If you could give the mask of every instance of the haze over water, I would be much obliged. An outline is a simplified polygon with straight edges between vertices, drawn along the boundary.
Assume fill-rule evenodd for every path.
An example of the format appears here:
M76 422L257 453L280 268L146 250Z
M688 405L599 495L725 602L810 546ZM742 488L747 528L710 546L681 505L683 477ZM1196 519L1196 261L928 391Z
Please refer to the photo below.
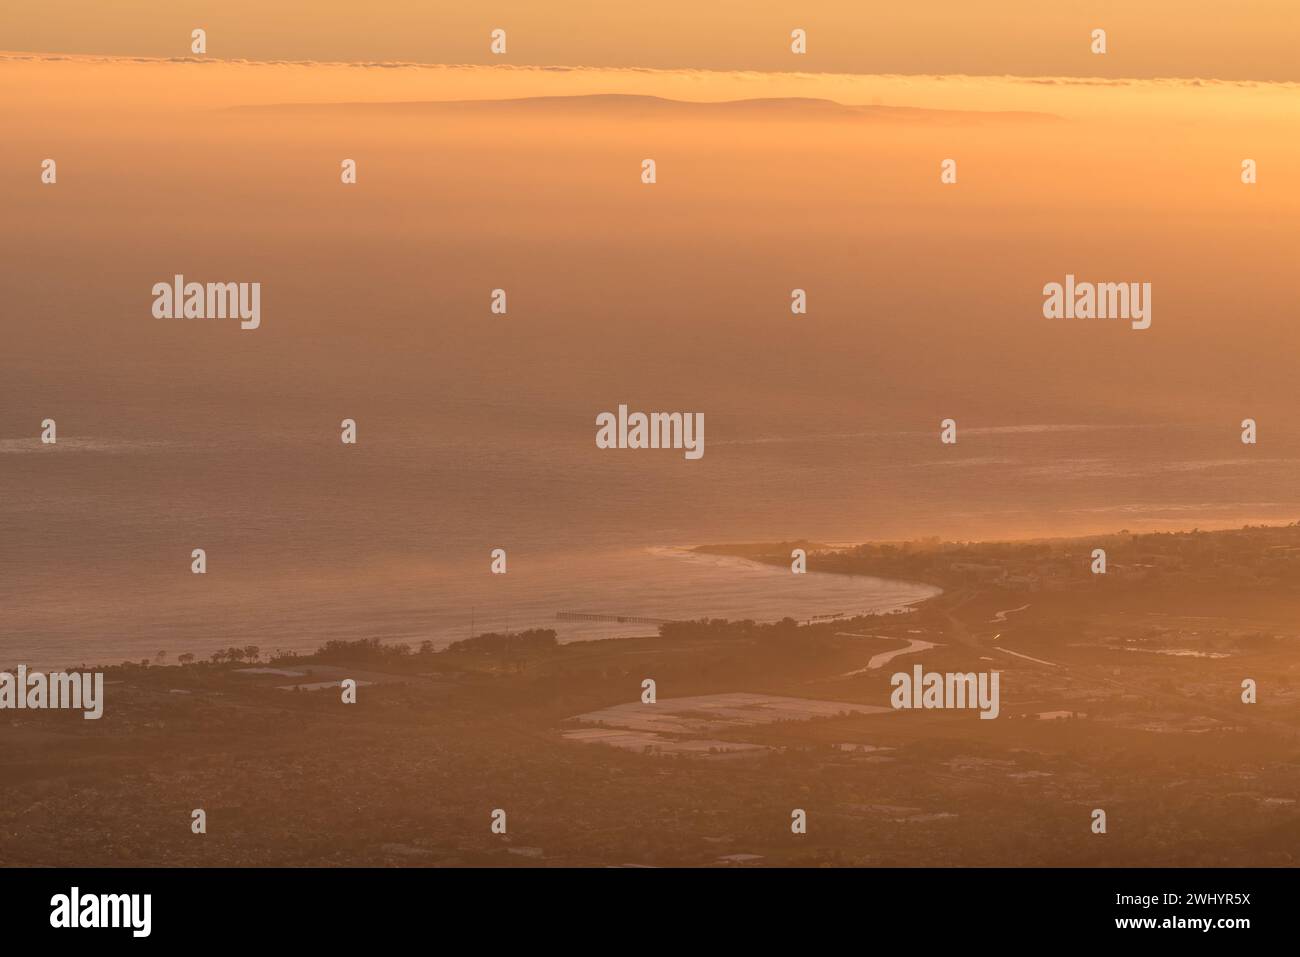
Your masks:
M333 637L448 642L477 630L557 626L567 639L630 633L617 625L556 625L555 612L764 619L884 609L925 596L927 590L686 557L670 548L711 542L1019 537L1297 520L1300 431L1294 426L1296 87L1136 83L1109 86L913 78L587 71L551 76L477 70L264 66L0 60L3 89L39 78L49 110L4 97L9 148L0 159L0 204L27 226L6 232L0 446L0 664L113 661L241 645L304 650ZM1153 283L1153 327L1043 319L1041 287L1065 277ZM179 273L194 281L261 281L263 326L152 318L150 287ZM623 403L635 410L705 413L705 453L597 450L594 417ZM521 96L528 89L559 99L452 107L423 101ZM44 192L32 170L46 154L60 157L60 184ZM961 155L960 186L939 192L938 160ZM1251 190L1235 179L1242 154L1267 171ZM340 188L338 162L358 159L358 186ZM348 107L233 109L311 99ZM509 316L489 315L489 292L508 289ZM939 445L939 421L958 419L959 444ZM763 102L702 107L645 96ZM789 294L809 290L809 316L792 319ZM487 574L493 547L508 550L509 574ZM660 164L653 191L637 180L644 156ZM1239 422L1260 421L1260 445L1241 445ZM901 112L840 110L828 102L909 107ZM358 445L339 445L341 419L358 421ZM189 574L193 547L208 550L208 575ZM43 418L58 420L58 446L38 442Z

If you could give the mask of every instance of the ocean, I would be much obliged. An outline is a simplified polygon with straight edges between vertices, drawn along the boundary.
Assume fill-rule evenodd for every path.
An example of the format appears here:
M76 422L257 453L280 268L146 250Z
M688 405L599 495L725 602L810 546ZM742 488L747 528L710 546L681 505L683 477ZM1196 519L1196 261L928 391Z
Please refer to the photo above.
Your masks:
M555 620L558 612L652 617L797 618L893 608L929 593L918 586L786 571L682 551L706 543L1035 537L1296 521L1300 426L1294 419L1293 178L1280 173L1253 192L1239 184L1235 152L1219 165L1169 166L1248 122L1228 107L1153 140L1100 129L1117 97L1135 126L1147 100L1125 88L1070 93L1094 119L840 111L794 101L706 109L614 97L478 106L224 111L225 100L293 101L300 88L263 89L297 73L263 67L237 89L221 80L238 66L180 72L208 98L190 101L145 77L100 111L27 108L15 97L0 169L0 207L14 227L0 241L0 666L109 662L257 644L264 654L356 637L443 644L483 630L555 626L567 640L646 632L646 625ZM1043 288L1066 275L1152 284L1152 325L1043 318ZM260 325L154 317L151 288L180 274L196 282L260 283ZM618 408L704 414L704 453L596 448L596 416ZM1251 119L1260 157L1290 134L1278 94L1275 113ZM382 72L325 70L341 103ZM960 186L939 185L938 159L961 151ZM40 184L38 158L59 157L58 185ZM358 160L356 186L340 184L340 158ZM442 73L427 70L428 99L448 94ZM507 550L507 575L489 573L491 549ZM655 186L639 181L644 156L659 160ZM1241 421L1258 420L1259 444L1241 444ZM92 85L74 74L64 92L78 101ZM207 574L190 574L192 549L206 549ZM938 442L945 418L957 420L957 444ZM790 313L793 289L807 291L807 315ZM356 420L357 444L340 443L342 420ZM40 443L43 420L57 421L57 444ZM491 312L494 289L508 292L508 314ZM146 68L125 64L107 74L123 80ZM953 84L927 83L932 106Z

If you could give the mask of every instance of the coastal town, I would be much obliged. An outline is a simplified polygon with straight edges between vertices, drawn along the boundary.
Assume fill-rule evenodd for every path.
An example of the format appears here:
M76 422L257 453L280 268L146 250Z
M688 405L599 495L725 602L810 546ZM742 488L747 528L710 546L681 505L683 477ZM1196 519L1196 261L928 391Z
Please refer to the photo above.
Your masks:
M1230 530L984 544L929 541L830 548L807 542L706 548L776 565L802 546L811 573L860 574L930 583L944 591L902 612L814 622L672 621L641 638L559 643L544 621L521 633L477 635L444 649L386 643L381 636L328 643L311 656L234 647L180 664L105 664L104 717L88 723L77 713L12 711L0 715L0 859L10 864L691 866L860 865L1288 866L1300 861L1300 673L1295 599L1300 587L1300 525ZM1000 710L993 721L970 709L898 709L891 705L891 676L920 666L935 672L1000 674ZM205 811L205 832L190 829L195 809ZM1105 574L1093 572L1098 547L1107 553Z

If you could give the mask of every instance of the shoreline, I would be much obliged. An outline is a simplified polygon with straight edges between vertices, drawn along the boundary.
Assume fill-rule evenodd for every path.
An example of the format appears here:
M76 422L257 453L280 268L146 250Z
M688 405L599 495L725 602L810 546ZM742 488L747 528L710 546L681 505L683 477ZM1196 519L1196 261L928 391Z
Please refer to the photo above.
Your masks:
M1292 525L1248 525L1238 529L1143 533L1115 532L1100 536L979 542L945 542L935 539L828 546L809 541L645 547L679 553L676 557L709 556L773 568L788 567L790 548L799 547L829 562L806 573L818 576L837 575L899 585L935 589L934 594L904 602L885 612L853 611L796 619L791 615L764 618L709 616L728 621L751 620L759 624L772 624L788 618L805 627L849 622L857 618L896 614L943 614L950 601L958 603L995 585L999 591L1028 594L1042 585L1036 577L1010 574L1017 555L1032 552L1032 562L1038 562L1040 549L1057 550L1062 555L1078 551L1081 557L1069 559L1074 564L1099 543L1114 551L1150 540L1167 544L1196 537L1285 532L1298 526ZM68 670L138 671L147 668L181 669L195 665L205 667L213 665L211 651L200 658L196 651L188 662L145 659L87 664L50 663L45 671ZM247 660L250 664L310 662L322 649L322 645ZM658 635L642 633L561 639L559 645L589 648L601 642L640 640ZM526 621L525 630L554 630L552 616ZM1143 563L1125 562L1114 568L1127 574L1147 574ZM905 568L907 559L945 559L932 562L925 570ZM29 659L0 667L11 672L20 664L34 667ZM1001 608L1015 609L1026 602L1018 599L1018 604L996 606L989 613ZM952 557L976 559L987 563L950 561ZM499 633L497 629L487 628L476 635ZM391 639L389 646L401 645L400 639ZM446 646L431 650L434 655L446 650ZM698 621L699 617L675 620ZM214 651L228 652L228 646Z

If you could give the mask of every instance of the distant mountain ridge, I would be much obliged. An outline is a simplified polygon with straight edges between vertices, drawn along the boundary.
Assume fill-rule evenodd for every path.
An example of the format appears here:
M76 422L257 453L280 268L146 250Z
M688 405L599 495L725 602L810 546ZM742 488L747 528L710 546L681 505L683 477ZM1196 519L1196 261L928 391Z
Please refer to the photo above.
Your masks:
M1054 114L1029 111L985 111L951 110L896 106L843 104L830 99L809 97L755 98L718 101L689 101L649 95L611 94L552 95L519 98L418 101L263 104L229 107L239 111L358 111L413 114L437 111L553 111L595 113L617 111L623 116L667 116L684 114L759 117L768 115L791 119L881 119L944 122L996 121L1011 122L1061 122L1062 118Z

